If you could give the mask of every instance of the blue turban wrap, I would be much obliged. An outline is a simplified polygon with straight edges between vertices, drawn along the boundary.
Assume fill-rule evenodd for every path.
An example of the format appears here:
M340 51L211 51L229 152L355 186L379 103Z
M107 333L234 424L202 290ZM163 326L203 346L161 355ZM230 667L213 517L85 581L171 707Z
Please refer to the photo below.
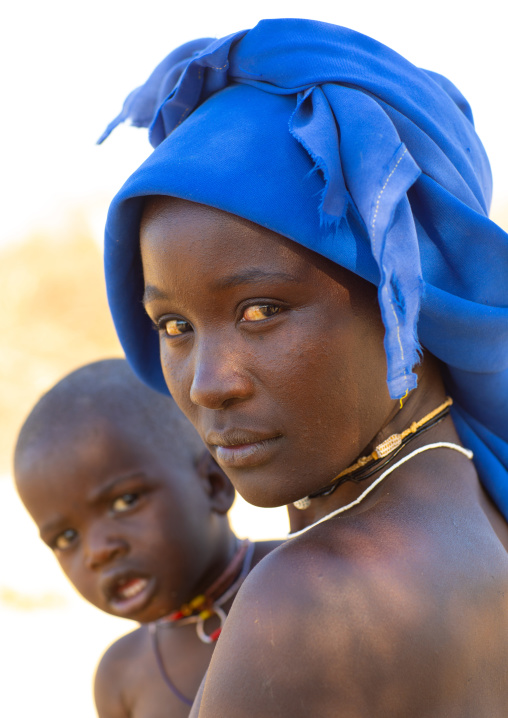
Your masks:
M109 302L119 338L135 372L153 388L166 392L159 356L159 342L142 307L143 279L139 245L139 228L144 196L169 195L212 206L248 219L285 236L326 257L377 285L384 326L390 396L400 398L417 385L413 368L418 359L419 342L442 361L449 393L454 398L453 417L462 442L474 451L476 467L488 492L508 520L508 236L487 217L492 192L489 162L475 130L469 104L451 82L435 73L418 69L395 52L368 37L341 27L303 19L262 20L255 28L217 40L197 40L174 51L157 68L145 84L130 94L119 117L110 124L100 141L125 119L137 126L148 126L154 152L124 185L111 204L106 227L105 266Z

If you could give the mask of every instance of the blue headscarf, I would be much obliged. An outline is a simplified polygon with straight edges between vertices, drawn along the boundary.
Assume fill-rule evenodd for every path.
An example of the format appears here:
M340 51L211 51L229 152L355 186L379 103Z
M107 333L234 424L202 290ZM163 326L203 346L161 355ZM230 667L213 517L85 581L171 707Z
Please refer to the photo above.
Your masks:
M453 416L463 443L474 451L476 468L494 501L508 520L508 236L487 217L491 198L491 176L488 160L475 130L469 104L451 82L438 74L418 69L395 52L368 37L341 27L302 19L262 20L255 28L217 40L196 40L171 53L156 69L146 83L128 96L121 114L109 126L100 141L125 119L137 126L148 126L154 152L124 185L111 204L106 228L105 263L108 297L117 331L129 362L139 376L155 389L167 392L160 363L158 340L142 307L143 280L139 246L139 224L146 195L169 195L216 207L258 223L321 254L377 285L384 326L390 396L400 398L417 385L413 368L418 359L419 342L443 362L447 389L454 399Z

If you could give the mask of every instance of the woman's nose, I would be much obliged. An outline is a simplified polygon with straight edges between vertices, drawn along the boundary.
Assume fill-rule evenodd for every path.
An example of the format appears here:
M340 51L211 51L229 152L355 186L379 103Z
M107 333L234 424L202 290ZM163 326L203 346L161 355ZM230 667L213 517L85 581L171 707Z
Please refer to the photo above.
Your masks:
M246 355L236 350L226 343L212 342L202 344L196 351L193 363L193 373L190 391L190 399L196 405L212 409L223 409L239 401L244 401L252 395L253 389L253 378L245 366Z
M106 565L117 558L123 555L127 552L127 545L122 539L113 537L108 537L95 534L94 536L89 536L85 550L85 563L87 567L92 570L96 570Z

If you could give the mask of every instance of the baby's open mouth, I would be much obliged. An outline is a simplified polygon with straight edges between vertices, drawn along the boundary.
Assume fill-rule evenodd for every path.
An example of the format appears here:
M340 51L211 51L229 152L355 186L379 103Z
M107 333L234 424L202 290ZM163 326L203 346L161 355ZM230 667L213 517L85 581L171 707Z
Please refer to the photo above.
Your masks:
M145 589L148 584L148 579L138 577L136 578L122 579L116 585L112 593L112 597L113 601L121 601L133 598L141 593Z
M111 578L103 587L104 595L109 605L116 615L127 617L133 617L143 610L150 601L156 590L157 581L152 577L145 577L131 574L120 576L115 579Z

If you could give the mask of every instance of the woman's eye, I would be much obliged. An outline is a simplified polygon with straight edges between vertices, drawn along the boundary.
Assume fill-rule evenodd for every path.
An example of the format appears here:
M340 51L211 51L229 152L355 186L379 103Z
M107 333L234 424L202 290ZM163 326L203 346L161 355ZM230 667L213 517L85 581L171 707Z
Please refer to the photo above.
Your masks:
M112 510L117 513L125 512L134 506L138 500L138 494L132 493L126 493L113 501L112 506Z
M53 546L55 549L64 550L70 547L75 540L77 536L77 532L72 529L67 529L57 536L54 541Z
M170 336L178 336L191 331L191 325L186 321L182 319L177 319L173 318L168 320L162 320L159 324L159 328L163 331Z
M246 308L243 313L242 318L243 321L256 322L270 317L280 313L282 307L271 304L258 304L256 305L252 305Z

